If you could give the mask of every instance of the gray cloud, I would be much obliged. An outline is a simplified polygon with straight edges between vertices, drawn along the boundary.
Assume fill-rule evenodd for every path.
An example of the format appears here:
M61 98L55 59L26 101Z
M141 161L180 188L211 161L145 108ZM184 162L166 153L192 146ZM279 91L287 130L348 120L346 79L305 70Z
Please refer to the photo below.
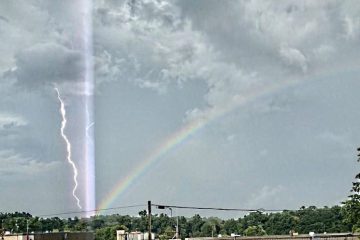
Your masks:
M13 115L15 114L4 113L0 113L0 126L6 129L12 127L19 126L23 126L27 125L27 122L22 118L24 117Z
M269 207L297 207L304 204L322 204L334 201L346 195L346 184L351 185L353 166L352 150L359 139L357 101L359 54L359 18L360 4L356 1L221 1L203 0L193 1L109 1L95 0L94 4L93 29L95 74L99 96L96 100L97 170L98 198L101 199L112 186L129 172L170 136L196 118L212 119L203 128L166 155L161 164L152 168L129 189L130 194L119 199L122 203L145 202L150 194L159 200L193 204L210 204L236 207L242 202L258 208L269 203ZM66 197L70 187L67 165L60 171L54 171L52 163L65 160L63 142L59 134L60 117L55 93L47 88L57 83L64 94L69 120L67 131L76 146L75 160L82 164L82 145L84 108L81 94L83 46L82 7L70 0L55 2L44 0L28 1L19 4L15 1L4 1L0 14L9 21L0 20L1 53L0 66L1 77L0 126L0 157L8 167L0 173L6 174L7 190L14 192L24 190L10 181L16 176L28 171L33 174L23 174L49 193L55 183L62 189L47 195ZM39 178L37 168L49 169L46 182ZM19 202L6 201L17 210ZM333 187L328 190L322 185L326 182ZM24 89L13 88L16 83ZM333 172L331 179L327 176L329 171ZM230 192L233 197L224 199ZM47 208L55 211L53 204Z
M17 138L21 130L25 128L25 127L28 123L24 119L23 117L17 116L13 114L5 113L0 113L0 137L2 138L6 138L8 141L12 139Z
M351 3L356 10L359 5L356 1L343 2L337 1L281 1L281 3L268 1L181 1L137 1L133 6L132 1L112 2L97 1L95 23L95 35L97 64L96 69L98 81L108 81L109 85L118 86L119 96L128 96L119 89L129 83L139 87L142 95L147 95L146 89L151 89L164 94L157 98L168 100L167 91L173 91L194 82L203 84L202 100L193 104L183 113L187 122L197 118L214 119L202 132L194 137L203 146L188 150L193 141L185 143L176 154L168 156L161 166L155 170L159 174L168 171L168 180L186 193L190 191L184 181L193 183L191 196L172 196L175 201L191 201L191 197L201 199L204 194L200 189L208 189L206 196L219 204L236 201L262 205L268 203L291 207L309 203L322 204L330 201L323 198L320 184L314 184L307 190L300 184L314 182L318 179L328 179L325 175L314 170L321 166L330 169L335 167L345 173L352 159L342 147L341 161L336 162L335 157L324 166L324 152L330 151L329 146L322 138L313 137L336 127L341 132L346 131L347 125L353 125L357 115L352 116L347 124L342 124L334 114L336 106L343 105L345 114L350 114L351 99L343 95L355 97L354 91L346 88L347 84L354 87L358 61L358 43L356 27L357 17L350 8ZM160 183L164 175L155 180L153 175L143 181L140 187L129 190L132 194L146 199L147 194L158 191L160 184L165 190L170 188ZM325 192L329 198L338 199L341 191L345 196L345 180L338 174L338 193ZM241 192L229 200L220 199L220 193ZM144 184L150 181L156 182L156 187L143 194ZM115 93L109 86L103 90L114 95L109 97L115 105ZM340 76L349 82L341 82L333 78L334 72L339 72ZM127 98L122 98L119 109L125 109ZM163 112L161 116L173 122L177 120ZM300 199L282 200L290 194L296 195ZM173 179L180 167L184 176ZM156 124L152 125L156 133L162 133L162 129L156 128ZM103 100L103 111L111 114ZM350 68L355 69L355 73L342 73ZM136 104L136 111L147 111ZM130 145L124 140L122 144L123 149ZM169 198L160 192L159 198ZM116 119L123 116L119 113L115 113ZM300 196L299 189L304 192L306 196ZM127 130L116 126L119 132ZM100 156L108 156L105 150ZM237 176L230 176L234 170ZM106 189L104 182L101 188Z
M4 21L4 22L8 23L9 21L6 17L0 16L0 20Z
M299 68L303 71L302 72L306 73L308 68L307 61L306 57L298 50L293 48L286 47L282 47L280 50L280 54L284 61L287 65L292 66Z
M0 92L2 96L0 103L0 113L5 112L0 117L0 141L1 161L4 167L1 172L2 176L7 175L2 180L6 186L1 185L5 191L14 192L26 191L13 188L16 183L15 179L22 181L32 181L38 188L51 189L50 185L58 185L62 190L58 197L64 196L63 202L67 202L67 193L71 191L66 187L72 185L67 180L71 173L66 163L65 149L60 134L60 126L61 120L56 92L52 89L56 84L61 92L68 111L68 136L74 143L74 159L79 165L83 164L83 149L81 145L85 136L81 133L85 129L83 114L84 108L84 93L89 94L84 85L84 46L82 8L83 6L72 1L50 2L46 0L34 1L30 0L22 3L15 1L5 1L1 4L0 15L6 18L8 22L0 21L0 37L2 41L0 48L1 57L0 62ZM22 207L27 204L15 199L7 206L9 211ZM42 177L48 178L49 183L42 183ZM8 115L18 117L14 119L7 119ZM55 175L59 171L59 175L54 178L50 175ZM82 169L80 175L84 176ZM20 116L23 123L19 122Z
M26 158L18 154L11 151L0 151L0 162L1 166L0 173L0 177L4 176L7 177L14 175L22 176L23 177L26 175L33 175L37 174L41 172L46 172L52 170L60 165L59 162L50 162L46 163L33 159Z
M201 109L197 108L198 116L206 115L230 105L238 105L237 99L248 92L260 87L265 87L276 81L286 83L288 79L304 79L310 74L331 70L334 64L339 68L346 68L359 61L351 49L359 43L353 38L349 38L349 30L352 36L358 32L356 25L358 17L351 12L348 2L331 1L314 3L310 1L301 2L293 1L285 1L280 4L272 2L252 1L242 2L220 1L199 1L195 3L187 1L153 1L139 2L123 1L116 4L97 1L95 33L97 60L97 81L116 80L124 80L131 81L138 86L164 92L168 86L192 80L203 81L208 85L208 93L203 97L208 104L207 108ZM339 58L343 60L340 67L337 62ZM352 2L357 8L358 3Z
M3 24L0 34L2 41L0 48L0 52L3 57L0 61L0 71L3 75L10 72L15 79L18 85L32 90L45 88L56 83L63 92L75 94L83 94L85 90L83 85L84 71L84 47L85 39L82 19L78 11L83 6L79 4L75 4L71 1L64 1L57 3L50 3L45 0L40 1L29 1L20 5L12 2L5 2L0 11L0 15L9 20L6 25Z
M16 55L16 67L15 74L19 84L21 84L31 88L37 88L49 84L54 84L64 82L75 82L80 80L84 70L81 53L78 51L69 49L57 44L51 43L42 44L36 45L22 51Z

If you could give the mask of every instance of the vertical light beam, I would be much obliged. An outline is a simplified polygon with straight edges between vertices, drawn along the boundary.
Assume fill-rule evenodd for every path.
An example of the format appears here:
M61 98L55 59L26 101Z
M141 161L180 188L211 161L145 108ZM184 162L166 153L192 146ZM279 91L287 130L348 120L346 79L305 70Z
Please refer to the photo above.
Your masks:
M76 194L76 191L78 187L78 183L77 179L78 175L78 171L76 166L74 162L72 160L72 155L71 144L67 136L64 131L66 127L67 122L66 115L66 111L64 103L60 95L58 88L54 88L57 93L57 96L60 103L60 112L62 117L61 128L61 135L64 140L66 144L67 158L68 163L71 165L73 172L73 176L74 186L72 192L72 194L76 201L79 208L82 209L80 202L80 200Z
M92 24L93 0L81 0L82 22L82 47L83 47L82 51L84 62L84 74L85 100L85 133L85 171L86 172L85 179L86 186L85 191L85 203L84 201L85 210L88 211L95 209L96 205L95 192L95 159L94 116L94 90L95 84L94 80L93 45L93 33ZM90 217L93 213L89 212L86 217Z

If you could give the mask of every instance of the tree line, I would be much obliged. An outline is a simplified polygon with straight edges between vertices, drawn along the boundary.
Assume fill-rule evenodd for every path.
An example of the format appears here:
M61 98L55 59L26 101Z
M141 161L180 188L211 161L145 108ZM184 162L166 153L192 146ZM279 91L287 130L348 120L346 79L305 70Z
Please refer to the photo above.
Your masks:
M318 208L314 206L302 207L298 210L273 213L252 212L244 216L237 219L222 219L215 217L204 218L197 214L192 217L187 217L181 216L177 219L164 214L158 214L152 215L152 231L161 239L168 239L173 237L175 233L175 226L178 219L179 233L182 238L189 237L205 237L221 235L226 236L233 234L249 236L270 235L280 235L289 234L289 232L297 232L300 234L307 234L311 232L321 233L360 232L360 173L355 176L355 180L352 184L351 192L346 201L340 206ZM0 213L1 231L8 231L12 233L37 232L68 231L94 231L96 240L116 240L116 230L136 231L147 232L147 212L144 210L139 212L138 216L121 215L117 214L109 215L98 215L87 218L60 218L58 217L46 218L37 217L25 212L5 213ZM358 162L360 162L360 148L358 148L359 156Z
M318 208L314 206L306 207L302 207L298 210L294 211L285 211L277 213L272 213L252 212L244 216L237 219L222 219L215 217L204 218L197 214L192 217L186 217L182 216L178 217L179 227L179 233L182 238L189 237L205 237L221 235L226 236L233 234L250 236L259 235L280 235L289 234L290 231L294 231L300 234L307 234L311 232L321 233L325 232L330 233L334 233L355 231L359 226L359 214L355 220L353 211L349 214L346 203L343 207L338 206ZM120 214L106 215L99 215L88 218L72 218L62 219L57 217L47 218L41 218L33 216L28 213L1 213L0 218L3 229L14 233L26 232L28 227L30 232L74 231L94 231L96 235L96 240L110 240L115 239L115 231L121 229L128 231L136 231L147 232L147 215L145 210L139 212L139 216L119 215ZM152 216L152 229L160 239L168 239L173 237L175 233L176 217L171 217L165 214L156 214Z

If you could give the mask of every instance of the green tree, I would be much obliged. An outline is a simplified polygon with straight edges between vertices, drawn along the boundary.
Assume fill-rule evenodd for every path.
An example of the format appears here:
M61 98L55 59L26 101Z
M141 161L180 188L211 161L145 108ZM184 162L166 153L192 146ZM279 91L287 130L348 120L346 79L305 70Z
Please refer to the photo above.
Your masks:
M180 216L179 218L178 216L179 226L179 232L181 237L185 237L184 238L189 236L189 231L188 233L189 228L187 227L188 223L187 217L186 219L184 216Z
M355 178L356 179L353 183L352 190L351 188L351 193L348 200L344 202L343 210L345 217L344 222L352 226L352 231L355 232L360 232L360 173L358 173ZM360 157L360 148L357 149L358 153L358 157ZM360 158L358 158L357 162L360 162Z
M215 236L221 233L223 228L221 221L221 219L215 217L211 217L207 219L206 220L201 229L201 235L204 236Z
M246 234L244 233L247 228L251 226L264 226L267 221L268 221L269 215L261 213L262 212L252 212L248 215L246 215L241 219L239 219L239 233L242 234Z
M201 217L200 215L196 214L191 218L189 219L188 224L188 228L189 236L194 237L198 237L202 236L201 231L201 229L203 225L205 222Z
M75 231L86 231L88 228L88 224L87 219L83 218L81 219L76 223L74 227Z
M175 222L174 219L170 218L168 215L161 213L160 215L156 215L153 219L152 223L153 231L154 232L157 234L164 234L164 232L170 228L174 231ZM171 237L172 239L172 236Z
M238 223L237 221L233 219L229 219L224 222L224 231L225 231L227 235L229 235L233 233L238 233Z
M112 227L103 227L105 228L98 229L96 230L95 235L95 240L116 240L116 228Z
M295 230L297 224L299 220L299 218L295 216L293 212L289 211L283 211L285 212L277 213L270 213L268 219L264 225L264 228L266 232L270 235L281 235L288 234L290 230Z
M266 231L260 226L249 226L244 232L245 235L248 236L261 236L266 235Z
M161 240L172 239L175 233L174 229L172 227L168 226L169 227L166 227L164 231L159 235L159 239Z
M36 218L32 218L29 222L29 228L30 232L41 232L42 226L41 222L39 221L39 217L34 217Z
M97 230L95 229L100 229L100 228L104 227L105 224L105 220L102 218L98 216L95 216L92 220L90 225L92 229Z

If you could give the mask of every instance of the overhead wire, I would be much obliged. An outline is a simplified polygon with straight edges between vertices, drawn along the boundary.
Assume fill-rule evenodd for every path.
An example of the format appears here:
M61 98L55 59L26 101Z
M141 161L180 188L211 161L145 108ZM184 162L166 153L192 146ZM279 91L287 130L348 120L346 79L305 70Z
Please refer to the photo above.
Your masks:
M206 210L225 211L230 211L249 212L277 212L290 211L292 210L284 209L268 209L260 208L256 209L238 208L232 208L212 207L207 207L187 206L171 205L157 204L152 204L152 206L154 206L160 209L169 208L185 209L202 210Z
M63 215L78 214L94 212L94 213L111 210L122 209L131 208L142 207L147 206L144 204L137 204L133 205L122 206L107 208L95 209L91 210L73 211L57 213L48 214L38 215L36 216L40 217L44 217L59 216Z
M269 209L259 208L255 209L245 208L234 208L212 207L208 207L188 206L174 205L158 204L152 203L151 205L158 208L159 209L171 208L172 209L181 209L202 210L224 211L250 212L277 212L290 211L294 211L296 210L282 209ZM95 213L112 210L120 209L124 209L140 207L145 207L148 205L144 204L133 204L135 205L116 206L118 207L105 208L89 210L75 211L64 212L47 214L36 215L39 217L47 217L67 215L78 214L91 213Z

